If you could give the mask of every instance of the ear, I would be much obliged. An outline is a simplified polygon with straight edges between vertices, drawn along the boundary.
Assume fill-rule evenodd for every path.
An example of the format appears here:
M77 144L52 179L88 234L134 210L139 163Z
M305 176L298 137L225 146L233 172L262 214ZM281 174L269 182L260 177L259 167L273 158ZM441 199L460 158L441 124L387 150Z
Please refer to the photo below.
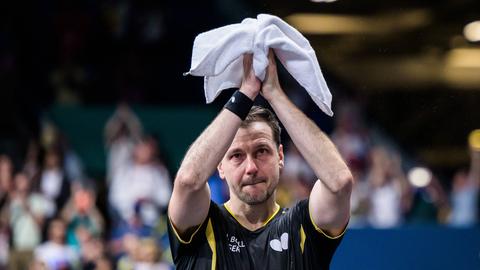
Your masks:
M281 170L283 169L284 165L284 157L283 146L284 145L280 144L278 149L279 159L279 165Z
M221 161L217 167L218 172L221 179L225 180L225 177L224 172L222 167L222 163Z

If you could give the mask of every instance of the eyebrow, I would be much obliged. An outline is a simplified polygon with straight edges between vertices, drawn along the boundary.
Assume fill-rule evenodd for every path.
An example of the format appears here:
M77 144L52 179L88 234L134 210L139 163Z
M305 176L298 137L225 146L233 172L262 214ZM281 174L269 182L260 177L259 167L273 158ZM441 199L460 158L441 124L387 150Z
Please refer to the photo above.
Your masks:
M273 147L269 144L265 142L258 142L260 143L255 143L254 146L255 149L265 147L270 149L274 148L273 149L275 148Z
M237 147L235 148L229 149L226 153L227 156L232 154L234 153L243 152L243 150L241 148Z

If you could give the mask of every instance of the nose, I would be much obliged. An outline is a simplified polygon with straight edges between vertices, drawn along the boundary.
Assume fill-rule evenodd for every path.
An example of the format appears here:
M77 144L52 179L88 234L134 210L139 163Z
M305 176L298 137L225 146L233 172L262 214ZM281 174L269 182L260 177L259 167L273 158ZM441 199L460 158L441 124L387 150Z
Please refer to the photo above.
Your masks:
M248 175L253 175L257 173L258 169L257 164L256 166L255 160L251 157L247 157L245 161L246 163L246 169L245 173Z

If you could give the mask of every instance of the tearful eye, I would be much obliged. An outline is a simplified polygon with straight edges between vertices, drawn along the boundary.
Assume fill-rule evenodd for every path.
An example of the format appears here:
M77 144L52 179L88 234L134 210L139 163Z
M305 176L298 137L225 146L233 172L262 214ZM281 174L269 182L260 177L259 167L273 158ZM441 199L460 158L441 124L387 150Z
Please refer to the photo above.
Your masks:
M257 154L261 155L266 154L268 153L268 149L264 148L262 148L258 150L257 153Z
M230 158L231 159L240 159L241 157L241 153L235 153L231 155Z

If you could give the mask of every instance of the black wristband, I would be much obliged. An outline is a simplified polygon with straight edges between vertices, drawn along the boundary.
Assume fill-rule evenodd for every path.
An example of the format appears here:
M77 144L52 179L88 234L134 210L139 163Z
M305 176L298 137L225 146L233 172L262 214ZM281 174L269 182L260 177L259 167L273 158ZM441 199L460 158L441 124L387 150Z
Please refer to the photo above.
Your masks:
M246 118L254 102L249 97L237 90L234 93L227 103L225 104L224 108L228 109L230 111L238 116L239 116L242 121Z

